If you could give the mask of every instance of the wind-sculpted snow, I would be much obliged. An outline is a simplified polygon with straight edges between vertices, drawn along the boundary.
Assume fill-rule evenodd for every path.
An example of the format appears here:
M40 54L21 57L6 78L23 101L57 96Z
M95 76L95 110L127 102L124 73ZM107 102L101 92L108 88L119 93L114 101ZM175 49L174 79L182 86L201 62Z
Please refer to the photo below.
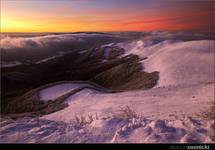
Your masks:
M122 143L126 142L137 143L167 143L175 142L190 143L212 143L214 139L214 125L212 121L206 121L195 119L188 117L181 120L174 121L162 120L152 120L142 117L144 118L133 118L128 120L116 119L118 118L100 119L98 118L91 122L91 123L80 126L78 126L77 122L71 120L70 123L59 122L46 120L42 119L30 119L26 118L19 120L1 120L1 127L0 132L1 136L0 143Z

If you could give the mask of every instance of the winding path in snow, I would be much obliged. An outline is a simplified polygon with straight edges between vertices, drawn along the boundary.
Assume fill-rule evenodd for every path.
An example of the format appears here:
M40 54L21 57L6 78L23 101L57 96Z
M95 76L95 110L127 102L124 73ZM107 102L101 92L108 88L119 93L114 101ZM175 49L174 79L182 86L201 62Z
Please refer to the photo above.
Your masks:
M37 93L38 92L40 99L41 100L43 101L54 100L62 96L66 95L70 96L85 89L89 89L100 92L105 93L109 93L122 92L120 91L110 90L103 87L92 82L88 81L62 81L54 83L53 83L42 86L36 89ZM75 91L77 92L74 92Z

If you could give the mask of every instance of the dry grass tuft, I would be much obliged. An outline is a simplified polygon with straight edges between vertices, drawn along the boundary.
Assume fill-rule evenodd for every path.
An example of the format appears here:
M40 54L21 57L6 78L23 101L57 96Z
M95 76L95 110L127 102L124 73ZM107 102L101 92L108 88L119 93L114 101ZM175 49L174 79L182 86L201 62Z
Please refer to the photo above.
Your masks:
M96 116L89 114L86 116L78 116L76 115L74 120L76 120L74 122L75 126L80 127L84 126L88 124L91 124L94 120L98 120L99 119L97 113L94 115Z
M143 115L142 114L138 114L138 113L128 106L124 106L126 107L120 107L120 109L118 113L113 115L114 118L126 120L137 119L143 118Z

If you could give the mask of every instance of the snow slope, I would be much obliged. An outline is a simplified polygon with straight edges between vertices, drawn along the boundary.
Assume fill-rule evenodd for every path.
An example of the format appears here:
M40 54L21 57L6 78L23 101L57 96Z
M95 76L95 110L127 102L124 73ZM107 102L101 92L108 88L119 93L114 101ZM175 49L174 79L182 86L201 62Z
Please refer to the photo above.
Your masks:
M177 142L184 143L214 143L214 121L202 119L198 114L208 109L214 98L212 94L214 90L214 84L201 84L193 86L181 86L165 88L155 88L150 90L144 91L127 92L118 94L106 94L98 92L94 90L86 89L79 92L67 99L69 106L63 110L38 118L24 118L20 120L8 120L1 119L1 126L0 130L1 136L0 143L9 143L13 142L18 143L73 143L122 143L126 142L137 143L173 143ZM128 105L138 113L144 115L139 118L132 118L128 120L114 117L115 113L118 114L119 108L124 106ZM93 121L87 124L81 125L75 120L75 116L82 116L87 118L88 114L93 116Z
M169 40L161 42L156 44L152 44L148 41L145 42L140 40L139 41L128 43L121 43L117 45L126 49L126 55L132 53L138 55L142 58L146 57L148 58L142 61L144 71L149 72L157 71L160 73L159 76L160 78L157 87L161 86L165 86L183 84L193 84L205 82L214 82L214 41L210 40L190 41L173 41Z
M163 86L183 84L193 84L205 82L214 82L214 41L192 41L188 42L181 42L173 44L168 47L161 49L148 57L150 58L142 62L145 68L145 71L150 72L155 70L160 72L160 79L157 86Z
M214 100L214 81L213 76L214 68L213 64L214 60L213 53L214 55L214 41L201 41L190 41L186 42L178 41L166 41L153 45L147 44L146 48L140 41L138 41L136 47L129 47L131 51L127 48L126 54L133 53L137 54L141 57L148 57L148 59L142 61L144 68L144 70L149 72L156 71L160 71L160 78L157 87L144 91L135 91L111 94L97 93L95 91L87 90L83 90L67 99L69 106L65 109L43 117L41 118L56 121L71 122L76 115L86 115L98 113L99 117L105 117L110 116L119 110L119 108L127 105L134 109L137 113L142 114L147 118L153 119L152 124L156 124L157 120L161 120L161 122L169 121L173 121L173 127L184 128L185 121L187 117L203 120L198 117L202 115L200 114L207 112L212 105ZM139 129L142 132L136 131L132 131L133 137L137 143L144 139L142 142L154 142L159 141L166 142L170 142L172 139L166 139L155 135L150 138L145 136L149 130ZM172 140L175 142L192 142L192 140L186 140L192 137L194 141L199 138L198 129L194 129L192 135L186 133L177 140ZM213 140L204 135L201 141ZM206 122L199 126L202 128L208 124ZM151 127L152 132L156 132L155 127ZM159 130L164 130L167 128L164 126ZM170 132L172 135L175 130L166 132ZM185 130L190 130L188 126ZM129 140L130 137L125 140Z
M147 117L155 119L169 119L176 115L178 119L179 118L183 118L185 116L191 116L193 117L209 109L214 99L214 94L213 96L214 89L214 85L205 83L191 86L177 86L162 88L154 88L149 90L141 91L137 91L118 93L100 93L89 89L85 89L68 98L66 102L70 105L66 108L57 112L41 117L45 119L57 121L70 122L75 116L80 114L86 116L89 114L93 114L97 113L101 117L111 116L115 112L119 111L119 108L127 105L131 107L136 111L143 114Z

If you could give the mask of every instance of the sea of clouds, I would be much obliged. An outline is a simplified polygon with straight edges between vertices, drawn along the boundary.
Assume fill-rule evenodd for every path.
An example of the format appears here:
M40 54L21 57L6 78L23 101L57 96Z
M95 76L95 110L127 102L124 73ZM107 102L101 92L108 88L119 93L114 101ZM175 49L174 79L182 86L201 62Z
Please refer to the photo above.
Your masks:
M108 37L110 35L106 34L89 34L82 33L78 34L62 34L54 35L56 34L42 36L26 37L12 37L8 35L1 37L0 41L1 47L1 49L6 49L25 48L35 48L51 46L53 44L75 42L83 42L90 38Z
M1 49L5 49L24 48L33 48L50 46L50 45L58 43L81 42L83 42L91 38L112 37L114 37L122 35L124 36L126 34L122 33L103 34L95 33L91 34L83 33L77 33L75 34L53 34L41 36L25 37L13 37L8 35L4 36L1 37L0 41ZM209 39L213 39L213 35L211 34L197 33L177 32L159 31L155 31L151 32L142 32L142 35L141 33L143 39L149 41L150 39L154 43L160 42L164 40L198 40ZM136 33L129 33L129 31L126 35L128 38L130 34L132 36ZM137 32L136 34L141 34Z

